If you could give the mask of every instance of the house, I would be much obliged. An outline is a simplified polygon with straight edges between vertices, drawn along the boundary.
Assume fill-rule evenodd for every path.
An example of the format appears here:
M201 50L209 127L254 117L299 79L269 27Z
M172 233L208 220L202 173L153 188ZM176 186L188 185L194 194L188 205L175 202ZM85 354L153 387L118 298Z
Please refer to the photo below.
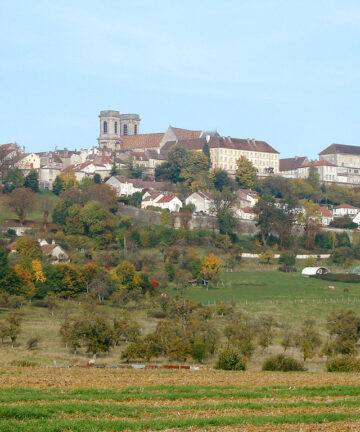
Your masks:
M318 161L314 161L306 163L300 166L297 170L298 174L297 173L297 178L303 179L307 179L309 175L310 166L314 166L317 170L319 175L319 180L322 182L337 182L338 178L337 173L339 168L334 164L328 161L324 160L320 160Z
M28 175L31 170L33 169L37 171L39 170L40 166L40 157L35 153L31 153L29 154L24 155L15 163L15 167L18 168L23 171L24 176Z
M333 216L330 210L326 207L320 207L319 212L320 212L321 224L324 226L328 226L333 219Z
M284 158L279 160L279 175L280 175L287 178L297 178L298 171L297 173L297 171L299 167L308 163L310 161L304 156L302 157L296 156L293 158Z
M212 199L210 195L208 193L200 191L198 191L191 194L191 195L186 198L185 203L186 205L193 204L195 207L195 212L200 212L208 214L212 214L214 204Z
M253 208L251 207L243 207L245 208L241 208L237 209L235 213L236 215L239 219L248 220L254 220L258 217L257 216Z
M73 165L68 168L73 170L77 181L81 181L85 177L92 177L96 174L99 174L102 179L104 179L109 176L110 172L112 168L112 164L108 163L98 163L91 161L87 161L79 165Z
M132 195L137 192L142 192L145 190L159 190L157 191L165 190L169 187L169 183L165 182L145 181L138 179L131 179L124 176L113 176L104 184L106 184L115 190L117 196L128 196Z
M324 160L329 162L340 167L345 167L360 168L360 146L356 146L340 144L332 144L319 153L320 160Z
M60 247L62 246L57 245L54 240L53 240L51 244L47 244L46 240L41 240L43 241L39 244L42 244L41 248L43 253L43 255L50 257L53 262L56 263L63 262L67 262L69 259L69 255Z
M145 192L142 199L141 208L146 208L150 206L157 207L163 209L167 209L171 212L178 212L182 207L182 201L177 197L173 194L168 194L160 192Z
M357 215L359 211L359 209L349 204L341 204L333 208L333 216L336 217L340 217L348 215L348 216L353 217Z
M240 207L254 207L260 198L260 197L257 193L257 192L250 189L239 189L237 192Z

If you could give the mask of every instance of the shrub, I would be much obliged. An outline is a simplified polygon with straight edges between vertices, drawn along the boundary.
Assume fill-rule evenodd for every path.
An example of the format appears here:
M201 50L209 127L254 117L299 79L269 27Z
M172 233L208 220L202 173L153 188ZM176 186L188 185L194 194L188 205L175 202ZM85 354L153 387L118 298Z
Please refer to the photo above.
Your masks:
M291 266L283 265L279 267L278 270L282 272L289 273L293 273L297 272L297 268L295 266Z
M197 341L193 343L191 355L193 359L202 363L207 354L207 347L205 343L201 341Z
M235 370L237 371L242 370L246 370L246 363L245 358L241 355L239 351L229 346L219 353L218 360L216 364L216 369L229 370Z
M28 339L26 343L26 346L28 350L33 350L37 348L38 346L39 341L40 343L40 338L37 336L33 336Z
M327 364L326 362L327 371L330 372L360 372L360 361L354 357L350 355L344 355L328 359Z
M273 356L265 360L262 367L262 371L281 371L285 372L292 371L303 371L305 370L302 364L297 360L282 354L278 354L280 355Z

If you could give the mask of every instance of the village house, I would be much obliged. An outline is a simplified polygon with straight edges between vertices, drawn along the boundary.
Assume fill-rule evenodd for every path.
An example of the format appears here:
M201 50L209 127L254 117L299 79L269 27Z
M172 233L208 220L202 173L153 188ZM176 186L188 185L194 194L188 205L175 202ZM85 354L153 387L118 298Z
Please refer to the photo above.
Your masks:
M69 255L53 240L51 244L48 244L46 240L39 240L40 245L44 256L48 256L52 261L55 264L61 262L67 262L69 259Z
M116 193L117 197L124 196L128 196L132 195L137 192L142 192L145 190L159 190L157 191L166 190L170 186L169 183L164 182L146 181L139 179L131 179L124 176L113 176L104 183L111 187Z
M358 214L359 210L359 209L349 204L341 204L333 208L333 216L336 217L340 217L348 215L348 216L352 217L352 218Z
M23 175L25 176L29 174L32 169L38 171L40 167L40 157L35 153L32 153L24 155L15 163L15 168L17 168L23 171Z
M195 212L199 212L207 214L211 214L213 211L214 203L212 198L208 193L200 191L198 191L191 194L191 195L186 198L185 203L187 205L192 204L195 208Z
M298 170L301 166L306 164L310 162L309 161L307 157L303 156L303 157L296 156L293 158L288 158L280 159L279 162L279 175L280 175L287 178L292 178L296 179L298 175Z
M258 217L257 216L253 208L251 207L244 207L242 208L238 208L235 213L236 215L239 219L248 220L254 220Z
M240 189L237 191L238 199L240 207L254 207L260 198L260 197L257 192L250 189Z
M142 199L141 208L146 208L151 206L154 207L158 207L162 209L167 209L171 212L178 212L182 207L182 201L177 197L173 194L167 194L160 192L145 192Z
M302 179L307 179L309 175L310 166L314 166L317 170L319 175L319 180L322 182L337 182L337 175L338 167L332 163L328 161L324 160L320 160L318 161L313 161L302 165L297 169L298 173L297 178Z
M328 226L331 222L333 220L333 216L330 210L326 207L320 207L319 211L321 220L321 224L324 226Z

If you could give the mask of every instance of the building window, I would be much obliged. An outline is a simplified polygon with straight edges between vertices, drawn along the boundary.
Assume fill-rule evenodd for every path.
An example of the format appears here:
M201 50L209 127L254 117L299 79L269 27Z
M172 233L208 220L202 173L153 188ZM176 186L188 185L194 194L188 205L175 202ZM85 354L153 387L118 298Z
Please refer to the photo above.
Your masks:
M126 123L123 127L123 135L126 136L128 135L128 129Z
M117 134L118 126L117 120L116 122L115 120L114 129L114 133Z
M103 133L106 134L107 134L107 121L104 121L103 126Z
M137 130L137 126L135 123L134 128L134 134L137 135L138 131Z

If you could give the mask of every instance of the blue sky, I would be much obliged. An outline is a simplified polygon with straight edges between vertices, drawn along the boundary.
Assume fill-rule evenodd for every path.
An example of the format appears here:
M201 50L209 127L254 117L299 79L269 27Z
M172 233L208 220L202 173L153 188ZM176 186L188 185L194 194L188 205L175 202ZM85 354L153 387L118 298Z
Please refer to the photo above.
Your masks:
M0 7L0 143L16 141L30 151L40 151L56 147L89 148L96 143L98 132L98 112L103 109L116 109L123 113L139 113L142 119L141 133L162 132L170 125L192 129L216 129L224 136L263 139L281 152L281 156L306 155L313 157L332 142L360 145L359 101L360 97L360 2L341 0L237 0L127 1L60 0L8 1L2 0Z

